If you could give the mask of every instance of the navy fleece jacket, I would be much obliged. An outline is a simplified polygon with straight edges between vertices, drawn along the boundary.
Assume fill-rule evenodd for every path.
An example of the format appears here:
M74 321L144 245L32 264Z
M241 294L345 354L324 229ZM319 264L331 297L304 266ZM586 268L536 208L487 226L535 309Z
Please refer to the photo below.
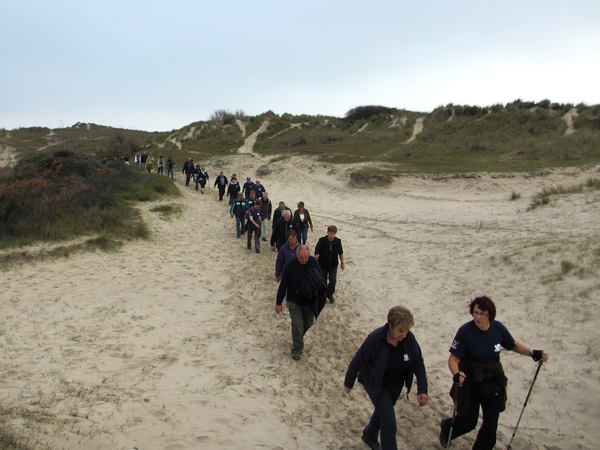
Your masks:
M388 323L386 325L375 330L366 338L349 365L345 378L344 385L353 389L356 378L364 387L371 400L375 404L382 386L389 355L389 346L387 339ZM407 387L407 396L410 392L414 376L417 376L417 394L427 394L427 378L421 350L413 333L409 331L405 339L406 343L405 347L410 361L410 368L405 379L398 381Z

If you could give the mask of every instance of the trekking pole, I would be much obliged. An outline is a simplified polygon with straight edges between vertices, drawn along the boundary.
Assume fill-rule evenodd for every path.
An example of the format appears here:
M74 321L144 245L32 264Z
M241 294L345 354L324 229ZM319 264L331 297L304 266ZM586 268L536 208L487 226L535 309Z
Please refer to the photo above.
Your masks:
M537 369L533 378L532 382L525 400L520 414L514 430L512 436L508 445L507 446L507 450L511 450L512 446L511 445L516 433L524 411L529 399L531 393L539 372L543 363L543 362L539 360Z
M453 430L458 408L458 392L460 388L460 381L456 381L454 384L454 390L452 398L453 400L453 412L451 425L446 446L446 450L450 448Z

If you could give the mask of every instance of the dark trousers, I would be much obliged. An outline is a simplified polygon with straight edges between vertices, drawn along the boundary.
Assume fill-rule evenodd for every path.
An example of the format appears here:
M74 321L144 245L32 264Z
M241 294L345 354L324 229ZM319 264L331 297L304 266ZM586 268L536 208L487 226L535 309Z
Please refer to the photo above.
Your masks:
M253 224L249 222L247 224L247 248L251 250L251 246L252 236L254 233L255 247L256 250L260 250L260 236L261 232L260 228L255 228Z
M394 410L394 406L400 395L402 388L402 384L392 389L382 387L378 396L374 411L367 426L363 429L363 435L372 441L377 441L378 435L380 435L380 441L382 450L397 450L397 443L396 439L397 429L397 424Z
M497 381L487 381L482 383L472 382L471 386L470 401L468 412L466 416L456 416L452 436L452 440L471 431L477 426L480 405L483 416L483 421L472 450L493 450L496 443L496 435L499 417L502 408L503 400L503 391L500 386L498 395L490 399L486 393L498 386ZM448 436L451 424L451 419L446 419L442 425L442 429L445 435Z
M288 302L288 306L291 320L292 344L292 355L296 354L300 355L303 353L304 345L304 335L313 324L314 322L314 315L310 306L300 306L294 303Z
M323 275L323 280L327 286L327 297L332 298L335 292L335 288L337 279L337 267L331 267L326 269L321 268Z
M191 173L187 173L186 171L186 186L189 186L191 175Z
M224 185L220 185L218 186L219 194L219 201L222 201L223 197L225 193L225 187Z

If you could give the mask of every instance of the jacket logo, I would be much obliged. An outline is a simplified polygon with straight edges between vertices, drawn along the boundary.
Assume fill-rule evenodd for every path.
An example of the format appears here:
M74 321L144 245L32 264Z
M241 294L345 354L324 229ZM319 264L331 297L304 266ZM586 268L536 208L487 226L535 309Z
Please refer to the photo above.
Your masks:
M494 351L498 353L501 352L502 347L501 344L495 344L494 347Z
M456 340L453 340L451 347L451 348L456 349L457 349L457 348L459 344L460 343Z
M407 361L409 361L409 359L408 354L404 354L404 359L405 363Z

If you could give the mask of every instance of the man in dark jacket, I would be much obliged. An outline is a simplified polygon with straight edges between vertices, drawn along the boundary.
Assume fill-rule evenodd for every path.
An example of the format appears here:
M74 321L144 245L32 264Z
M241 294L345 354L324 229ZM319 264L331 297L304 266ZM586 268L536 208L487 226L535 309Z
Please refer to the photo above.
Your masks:
M222 201L224 194L225 196L225 191L227 187L228 183L227 177L225 176L223 171L221 171L219 175L220 176L217 176L214 183L214 187L218 186L219 194L219 201Z
M275 224L282 216L284 211L288 210L288 211L292 212L290 208L287 207L283 201L279 201L279 206L273 213L273 219L272 227L274 228Z
M328 290L327 297L332 304L335 300L333 296L334 295L337 277L338 257L341 263L341 270L345 269L343 250L341 239L336 237L337 229L336 225L332 225L327 228L327 235L319 239L315 247L315 258L317 258L322 271L324 280L327 284Z
M194 171L194 165L192 159L188 157L188 159L184 164L182 169L182 173L185 173L186 177L186 186L189 186L190 180L192 175Z
M264 192L262 197L261 216L261 237L262 241L267 241L268 228L268 224L271 219L272 211L272 205L271 201L268 197L268 193Z
M285 211L281 219L278 220L273 229L270 241L272 251L280 250L278 249L284 245L287 240L287 232L292 229L297 232L294 221L292 219L291 211Z
M232 203L230 210L230 214L232 218L235 216L236 222L236 230L237 238L240 238L241 234L244 234L245 230L245 214L248 209L247 203L241 191L238 195L238 199Z
M246 199L248 199L250 196L250 192L253 191L254 183L251 181L251 177L247 177L247 179L243 186L242 191L243 195L244 194Z
M282 311L282 303L287 294L287 299L291 321L292 341L292 346L291 355L294 360L299 360L302 355L304 347L304 335L313 324L315 316L312 308L312 304L315 299L307 298L302 288L311 270L316 271L320 276L320 269L317 260L309 254L309 248L305 245L300 245L297 251L297 257L288 261L284 266L276 298L275 312L280 315Z

